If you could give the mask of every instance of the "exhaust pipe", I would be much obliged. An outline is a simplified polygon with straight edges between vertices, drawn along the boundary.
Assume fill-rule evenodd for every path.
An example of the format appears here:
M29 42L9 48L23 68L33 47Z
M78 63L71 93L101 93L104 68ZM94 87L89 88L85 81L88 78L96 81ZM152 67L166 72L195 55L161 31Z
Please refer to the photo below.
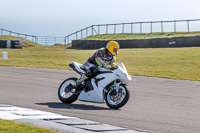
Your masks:
M81 75L82 73L78 71L72 63L69 63L69 67L70 67L76 72Z

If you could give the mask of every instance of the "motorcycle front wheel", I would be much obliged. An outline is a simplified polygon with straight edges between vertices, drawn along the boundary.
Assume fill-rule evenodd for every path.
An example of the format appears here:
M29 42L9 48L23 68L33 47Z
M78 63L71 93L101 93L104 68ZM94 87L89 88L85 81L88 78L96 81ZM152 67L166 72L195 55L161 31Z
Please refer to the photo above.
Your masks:
M115 109L116 109L120 108L126 104L129 99L130 94L128 90L124 85L120 85L119 88L118 92L115 90L111 88L111 90L110 88L106 94L105 100L108 107Z
M65 79L67 80L63 81L58 90L58 96L61 102L62 101L64 103L71 103L76 101L78 97L78 95L74 93L77 92L76 86L76 82L77 78L68 78L70 79Z

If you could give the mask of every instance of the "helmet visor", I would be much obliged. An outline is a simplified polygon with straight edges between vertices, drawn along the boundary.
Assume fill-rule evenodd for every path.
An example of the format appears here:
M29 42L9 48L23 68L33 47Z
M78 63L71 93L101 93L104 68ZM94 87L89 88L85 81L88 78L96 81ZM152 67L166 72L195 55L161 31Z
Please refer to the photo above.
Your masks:
M114 48L113 51L114 52L115 52L117 56L118 52L118 49Z

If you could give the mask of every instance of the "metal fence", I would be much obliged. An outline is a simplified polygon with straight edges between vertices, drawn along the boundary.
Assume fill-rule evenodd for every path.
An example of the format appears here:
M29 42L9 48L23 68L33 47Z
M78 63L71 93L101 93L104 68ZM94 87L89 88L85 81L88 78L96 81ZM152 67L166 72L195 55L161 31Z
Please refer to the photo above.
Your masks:
M31 41L36 42L36 39L37 37L33 35L24 34L11 31L3 29L0 29L1 33L0 32L1 35L5 35L19 37L26 39Z
M182 20L162 21L156 21L140 22L122 23L108 24L92 25L83 29L82 29L64 37L46 36L34 36L36 35L23 34L3 29L0 29L0 35L5 35L12 36L21 37L39 44L45 45L64 44L68 44L72 42L72 40L75 40L84 38L90 36L103 34L107 34L128 33L145 33L166 32L183 32L200 31L200 19L192 19L188 20Z
M66 44L65 37L61 37L49 36L37 36L36 39L36 43L43 45L49 45L62 44Z
M183 32L200 31L200 19L193 19L189 20L182 20L162 21L157 21L141 22L121 23L109 24L93 25L80 30L73 33L65 37L66 43L67 44L71 43L73 39L74 40L81 39L90 36L104 34L108 34L127 33L146 33L165 32Z
M11 36L20 37L33 42L43 45L47 45L62 44L66 44L65 37L61 37L49 36L38 36L26 34L19 33L3 29L0 29L0 35L4 35Z

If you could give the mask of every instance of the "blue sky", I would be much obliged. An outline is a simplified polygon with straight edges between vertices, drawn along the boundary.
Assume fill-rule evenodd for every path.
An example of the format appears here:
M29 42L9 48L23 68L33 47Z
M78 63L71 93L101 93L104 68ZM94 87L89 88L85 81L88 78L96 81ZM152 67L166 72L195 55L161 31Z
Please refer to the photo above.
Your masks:
M0 0L1 5L0 18L0 28L11 30L17 32L36 35L45 35L60 36L64 36L88 26L97 24L116 23L147 21L181 20L184 19L200 19L200 7L199 9L200 1L198 0Z

